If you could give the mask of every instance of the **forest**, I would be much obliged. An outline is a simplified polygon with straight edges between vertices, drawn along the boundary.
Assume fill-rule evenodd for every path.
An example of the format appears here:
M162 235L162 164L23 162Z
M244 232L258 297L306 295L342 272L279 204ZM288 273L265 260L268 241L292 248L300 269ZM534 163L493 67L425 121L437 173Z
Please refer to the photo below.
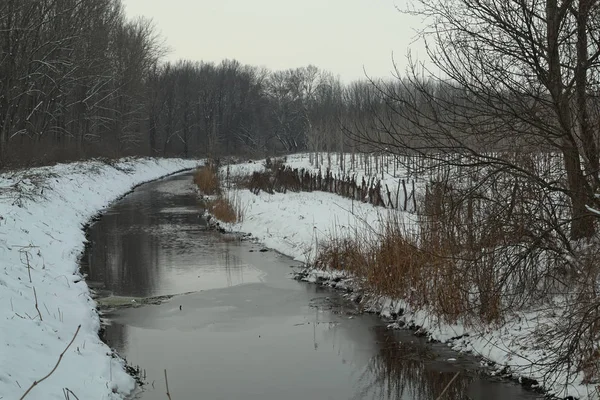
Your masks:
M374 91L368 80L345 84L332 74L311 65L280 71L272 71L231 60L214 63L185 60L165 63L166 45L152 22L143 18L127 19L121 0L82 1L78 0L2 0L0 7L0 168L27 166L95 157L148 156L176 156L191 157L229 155L263 156L273 154L322 149L343 149L341 121L354 125L368 109Z

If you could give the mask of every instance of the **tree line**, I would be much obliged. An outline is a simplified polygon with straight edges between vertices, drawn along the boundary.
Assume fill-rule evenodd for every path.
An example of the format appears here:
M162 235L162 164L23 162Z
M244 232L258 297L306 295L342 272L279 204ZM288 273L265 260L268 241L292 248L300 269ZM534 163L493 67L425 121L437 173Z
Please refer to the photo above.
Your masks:
M598 74L600 63L599 2L590 0L568 1L540 0L489 3L469 0L431 3L422 2L422 9L413 12L439 16L440 22L432 25L430 57L440 73L426 72L418 65L388 81L359 81L346 84L330 73L311 65L277 72L228 60L218 64L192 61L163 62L165 47L150 20L126 18L121 0L0 0L0 168L100 156L115 157L130 155L176 156L265 155L303 151L375 151L422 154L448 164L454 154L460 164L493 166L492 170L528 177L550 191L562 192L569 197L573 214L572 237L588 237L594 230L593 213L587 207L597 207L596 195L600 187L598 137ZM557 151L564 159L564 183L538 178L536 170L513 163L513 158L501 157L504 151Z
M94 157L117 157L131 155L177 156L182 157L232 154L260 156L309 150L339 150L345 147L342 122L356 124L369 111L364 99L373 91L367 81L344 84L335 76L312 65L277 72L228 60L218 64L183 60L170 63L163 61L166 46L150 21L142 18L127 19L121 0L0 0L0 168L23 166Z

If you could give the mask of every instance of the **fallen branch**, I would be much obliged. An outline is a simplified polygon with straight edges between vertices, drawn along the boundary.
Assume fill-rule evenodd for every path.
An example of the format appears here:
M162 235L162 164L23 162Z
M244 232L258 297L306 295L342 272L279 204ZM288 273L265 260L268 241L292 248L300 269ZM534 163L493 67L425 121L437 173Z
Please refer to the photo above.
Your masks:
M61 362L64 355L69 348L73 343L79 332L82 325L79 325L73 337L69 343L60 355L54 368L45 376L39 380L32 383L32 384L22 396L19 400L22 400L39 384L51 376L56 370Z

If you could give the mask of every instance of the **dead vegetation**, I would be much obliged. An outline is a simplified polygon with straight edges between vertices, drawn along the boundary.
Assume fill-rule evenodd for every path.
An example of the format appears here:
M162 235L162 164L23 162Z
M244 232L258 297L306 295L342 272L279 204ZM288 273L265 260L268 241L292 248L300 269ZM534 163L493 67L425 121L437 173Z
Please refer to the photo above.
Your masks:
M221 192L221 188L219 176L217 167L209 163L204 166L197 169L194 174L194 182L198 187L201 192L206 195L219 195Z
M462 286L462 277L456 274L457 264L449 256L448 250L440 247L433 248L419 242L419 238L395 217L390 216L381 231L371 234L357 232L352 238L332 238L321 245L314 264L321 269L325 267L349 272L360 279L369 290L380 295L404 299L415 308L427 307L438 316L448 322L454 322L460 317L465 315L469 305L467 296L458 288Z
M374 178L360 180L354 175L344 173L335 174L328 168L323 173L320 169L315 172L301 168L295 168L285 165L285 159L273 159L267 158L265 162L265 170L260 172L254 171L252 175L237 182L238 186L249 189L253 194L258 194L262 191L271 194L277 193L322 191L336 194L343 197L372 204L377 206L407 210L416 208L415 184L413 179L410 195L406 180L401 180L404 194L404 204L399 204L400 185L396 193L392 193L387 185L382 185L381 180Z
M407 215L387 209L389 219L371 234L368 229L357 231L350 237L332 237L320 244L314 264L318 267L346 271L358 278L372 293L405 300L413 309L425 309L445 323L459 322L475 329L485 326L500 326L521 312L535 310L546 323L540 324L531 337L531 342L547 351L547 358L538 366L547 377L556 377L565 371L570 377L582 372L585 383L598 383L600 376L600 321L599 278L600 238L574 241L569 236L569 198L542 183L510 174L490 173L482 169L477 174L466 179L451 174L441 175L430 182L419 200L420 208L407 224ZM539 164L526 160L538 169Z
M221 221L227 223L234 223L243 221L243 209L240 199L236 196L234 192L223 190L219 173L219 162L210 160L206 164L206 165L196 170L193 179L198 188L202 194L213 197L206 200L206 209L212 216Z
M213 200L209 200L207 203L207 209L210 214L220 221L227 223L235 223L243 221L243 209L240 200L236 196L230 195L219 195Z

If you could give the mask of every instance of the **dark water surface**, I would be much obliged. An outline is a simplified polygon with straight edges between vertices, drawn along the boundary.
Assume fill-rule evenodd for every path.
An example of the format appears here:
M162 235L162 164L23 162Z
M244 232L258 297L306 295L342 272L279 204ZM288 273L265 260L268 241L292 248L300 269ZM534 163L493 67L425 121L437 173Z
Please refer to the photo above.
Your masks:
M166 399L163 369L168 370L170 392L173 400L202 399L244 400L381 399L435 400L457 371L462 371L444 399L532 399L538 398L513 384L479 376L477 361L448 351L445 346L427 344L405 331L391 331L374 315L357 315L355 306L346 302L336 292L290 279L291 266L298 264L274 252L259 252L260 246L208 231L200 216L200 207L191 186L191 175L185 174L142 186L113 206L89 231L91 243L82 261L82 269L89 274L88 282L116 295L142 297L194 292L176 296L166 303L116 311L111 315L112 323L106 330L106 341L133 365L138 365L146 371L148 384L138 397L145 400Z

